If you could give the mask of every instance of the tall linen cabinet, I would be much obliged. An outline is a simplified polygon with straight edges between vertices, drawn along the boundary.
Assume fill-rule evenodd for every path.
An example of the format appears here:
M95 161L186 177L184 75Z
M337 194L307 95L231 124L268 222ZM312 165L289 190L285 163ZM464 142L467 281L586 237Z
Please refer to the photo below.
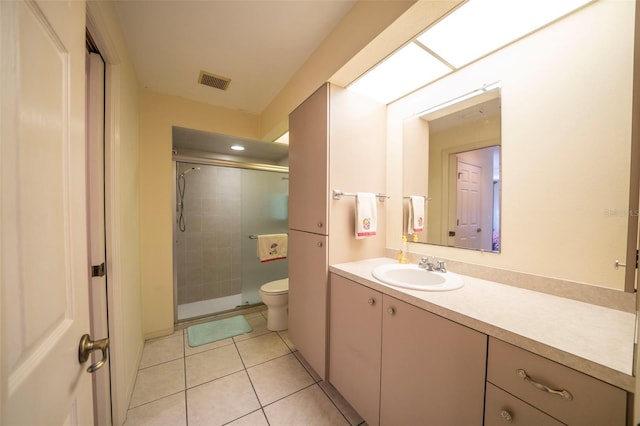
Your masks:
M386 207L385 202L377 202L378 223L376 236L355 240L355 198L346 196L337 201L333 199L331 193L334 188L348 193L361 192L385 193L386 179L386 106L337 86L327 83L317 90L289 115L289 337L300 353L321 378L326 379L328 372L328 336L329 264L384 256Z

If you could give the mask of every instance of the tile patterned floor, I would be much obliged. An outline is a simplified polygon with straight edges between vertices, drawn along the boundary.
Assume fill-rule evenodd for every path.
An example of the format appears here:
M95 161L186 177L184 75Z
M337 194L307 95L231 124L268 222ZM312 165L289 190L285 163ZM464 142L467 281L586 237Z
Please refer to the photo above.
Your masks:
M285 332L271 332L266 329L266 310L244 315L253 329L251 333L193 348L189 346L186 330L177 330L173 335L146 342L125 425L170 425L174 426L221 425L247 426L310 425L341 425L346 426L367 425L329 383L321 381L296 350Z

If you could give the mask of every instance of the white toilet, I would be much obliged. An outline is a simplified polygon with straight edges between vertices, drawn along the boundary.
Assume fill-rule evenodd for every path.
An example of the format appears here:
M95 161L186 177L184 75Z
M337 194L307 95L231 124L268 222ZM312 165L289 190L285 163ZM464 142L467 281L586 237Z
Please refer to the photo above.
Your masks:
M261 299L268 309L267 316L267 329L273 331L280 331L288 329L288 297L289 283L288 278L273 281L263 284L260 288Z

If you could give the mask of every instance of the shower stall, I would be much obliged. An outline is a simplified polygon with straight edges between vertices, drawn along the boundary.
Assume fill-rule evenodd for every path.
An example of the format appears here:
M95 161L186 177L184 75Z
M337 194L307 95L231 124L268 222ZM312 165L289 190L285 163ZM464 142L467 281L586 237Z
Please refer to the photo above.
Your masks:
M181 321L253 305L261 302L259 287L267 282L288 277L288 260L283 260L261 263L257 255L257 234L267 234L286 233L288 226L288 174L283 167L262 167L249 165L243 168L212 164L199 163L195 162L176 162L175 214L174 227L174 288L176 304L175 319Z

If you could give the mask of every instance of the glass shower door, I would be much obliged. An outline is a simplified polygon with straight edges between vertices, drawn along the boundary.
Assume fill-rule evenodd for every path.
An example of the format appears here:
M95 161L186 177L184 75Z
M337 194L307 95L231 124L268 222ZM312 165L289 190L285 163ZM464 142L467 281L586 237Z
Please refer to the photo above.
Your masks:
M261 285L273 280L288 278L288 259L261 263L257 255L257 236L261 234L269 234L286 233L288 229L288 173L279 172L243 169L241 181L241 249L242 280L242 304L252 304L261 302L259 290Z

